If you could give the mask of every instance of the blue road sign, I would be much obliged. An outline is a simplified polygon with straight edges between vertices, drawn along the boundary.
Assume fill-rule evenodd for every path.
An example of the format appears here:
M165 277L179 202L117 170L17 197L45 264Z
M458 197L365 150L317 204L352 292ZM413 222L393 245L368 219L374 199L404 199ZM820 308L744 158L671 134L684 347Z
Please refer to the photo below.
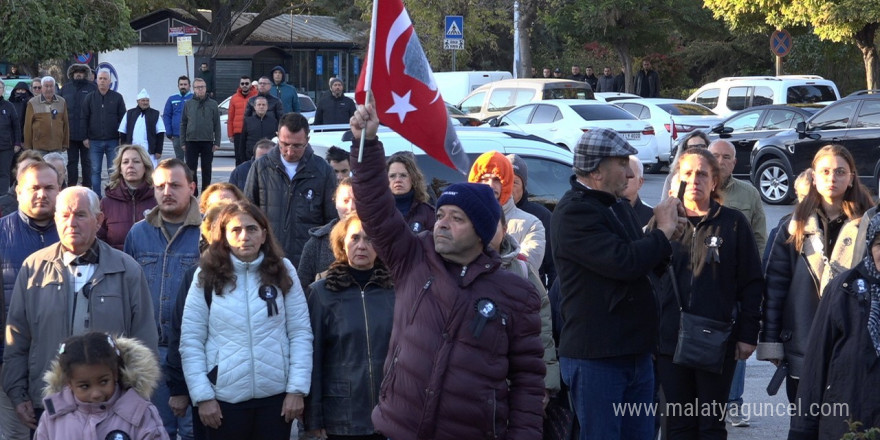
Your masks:
M773 54L779 57L784 57L792 50L793 42L791 35L786 30L778 30L773 32L770 39L770 47Z
M463 16L445 16L445 39L463 39Z

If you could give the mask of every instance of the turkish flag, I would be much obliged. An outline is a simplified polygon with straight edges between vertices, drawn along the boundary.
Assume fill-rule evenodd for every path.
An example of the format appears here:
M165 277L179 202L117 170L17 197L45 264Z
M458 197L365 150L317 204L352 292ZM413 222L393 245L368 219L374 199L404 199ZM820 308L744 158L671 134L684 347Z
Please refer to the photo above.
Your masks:
M361 104L365 102L367 83L372 90L380 122L392 129L440 162L466 175L471 165L457 137L429 64L412 25L411 19L400 0L374 0L377 4L374 9L373 26L375 41L370 39L374 56L372 64L367 56L356 88L356 101ZM367 75L372 75L371 80L367 81Z

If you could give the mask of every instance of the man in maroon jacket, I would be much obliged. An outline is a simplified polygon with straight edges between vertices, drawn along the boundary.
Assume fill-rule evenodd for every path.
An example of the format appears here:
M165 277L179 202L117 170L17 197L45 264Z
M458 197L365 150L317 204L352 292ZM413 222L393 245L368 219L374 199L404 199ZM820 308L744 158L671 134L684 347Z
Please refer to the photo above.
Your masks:
M392 440L413 439L455 440L485 438L519 440L541 438L544 364L540 337L539 296L529 283L510 272L500 270L500 256L487 247L497 228L502 209L488 185L465 183L451 185L437 200L437 221L433 230L413 235L397 208L388 185L384 150L376 135L379 122L374 108L370 106L358 108L350 123L354 139L351 155L353 174L352 183L358 213L378 255L392 271L396 294L393 331L385 364L385 376L372 417L375 429ZM366 139L363 162L357 161L362 130Z

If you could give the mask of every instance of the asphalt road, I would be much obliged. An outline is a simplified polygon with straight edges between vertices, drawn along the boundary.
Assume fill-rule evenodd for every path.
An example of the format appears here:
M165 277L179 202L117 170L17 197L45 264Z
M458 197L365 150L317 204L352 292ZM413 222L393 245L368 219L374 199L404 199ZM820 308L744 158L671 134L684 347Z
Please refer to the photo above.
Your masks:
M755 360L754 357L747 361L744 401L753 414L750 427L735 428L728 425L729 439L734 440L757 439L784 439L787 435L789 416L776 413L788 403L785 396L784 385L776 396L768 396L765 389L775 370L772 364ZM663 182L666 176L665 174L645 175L645 183L640 192L642 200L651 205L659 202ZM222 152L214 158L212 182L225 182L234 167L234 160L231 152ZM768 229L776 225L781 217L791 212L794 205L775 206L764 204ZM170 142L166 142L163 157L172 157L173 151Z

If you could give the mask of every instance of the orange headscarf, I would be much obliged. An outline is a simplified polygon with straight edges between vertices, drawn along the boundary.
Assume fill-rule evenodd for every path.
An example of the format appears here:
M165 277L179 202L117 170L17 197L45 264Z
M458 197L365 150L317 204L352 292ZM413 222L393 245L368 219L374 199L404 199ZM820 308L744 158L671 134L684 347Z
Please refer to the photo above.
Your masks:
M497 176L500 180L502 184L502 188L499 201L502 206L509 200L512 194L514 175L512 164L502 153L495 151L489 151L479 156L473 164L468 177L468 181L474 183L480 183L482 177L486 174L492 174Z

